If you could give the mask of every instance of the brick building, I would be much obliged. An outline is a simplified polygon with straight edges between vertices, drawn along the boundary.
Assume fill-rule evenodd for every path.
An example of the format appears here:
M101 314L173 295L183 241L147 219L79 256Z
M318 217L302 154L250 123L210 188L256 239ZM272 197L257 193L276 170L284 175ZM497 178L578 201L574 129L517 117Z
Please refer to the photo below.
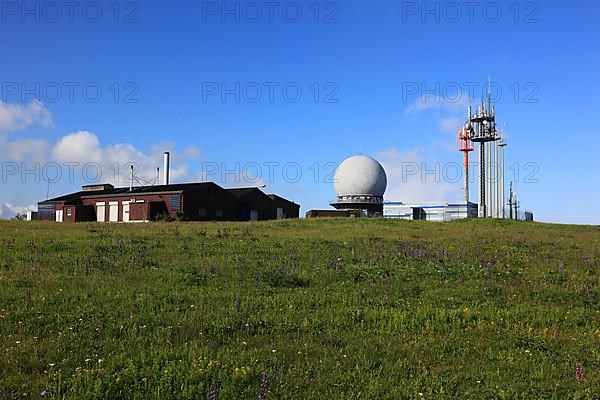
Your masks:
M86 221L109 222L145 222L152 221L163 214L175 218L179 217L194 221L238 221L298 218L300 206L293 202L275 195L267 195L257 188L225 189L212 182L193 183L175 184L130 188L126 187L116 188L109 184L85 185L80 191L40 202L38 204L38 219L60 222L79 222Z

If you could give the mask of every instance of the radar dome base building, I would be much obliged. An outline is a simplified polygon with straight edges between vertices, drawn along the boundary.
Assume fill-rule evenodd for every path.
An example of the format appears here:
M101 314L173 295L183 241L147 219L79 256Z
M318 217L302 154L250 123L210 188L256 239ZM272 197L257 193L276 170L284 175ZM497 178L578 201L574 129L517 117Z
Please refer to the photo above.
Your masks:
M384 194L387 186L387 177L383 168L379 162L372 158L364 155L356 155L348 158L341 163L336 171L334 179L334 189L336 193L336 199L329 204L339 210L358 210L362 211L368 215L383 215Z

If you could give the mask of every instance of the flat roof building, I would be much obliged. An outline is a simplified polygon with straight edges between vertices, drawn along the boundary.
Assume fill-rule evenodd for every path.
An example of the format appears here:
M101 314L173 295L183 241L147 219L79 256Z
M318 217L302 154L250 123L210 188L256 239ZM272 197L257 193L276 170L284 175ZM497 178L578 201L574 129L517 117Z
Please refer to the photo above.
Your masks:
M461 201L462 202L430 202L407 204L400 202L385 202L383 205L383 216L386 218L412 220L417 220L436 221L440 222L449 221L467 218L477 218L478 210L477 204L474 203Z
M97 184L83 186L81 191L43 201L38 203L38 219L60 222L81 222L86 221L109 222L144 222L153 221L162 216L166 217L196 221L239 221L287 218L298 218L300 205L278 196L272 198L256 188L226 189L212 182L199 182L139 187L115 187L109 184Z

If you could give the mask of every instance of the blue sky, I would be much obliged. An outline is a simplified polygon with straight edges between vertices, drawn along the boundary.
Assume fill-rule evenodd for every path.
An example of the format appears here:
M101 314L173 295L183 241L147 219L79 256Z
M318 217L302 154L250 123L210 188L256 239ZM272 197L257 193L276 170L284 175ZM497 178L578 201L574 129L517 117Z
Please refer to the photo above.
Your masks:
M598 184L599 79L598 23L599 4L590 1L480 2L396 2L389 1L207 2L163 1L141 2L82 2L70 9L61 2L3 2L0 17L3 40L0 68L1 93L0 116L0 218L7 218L47 197L74 191L84 182L84 166L91 162L102 168L102 180L128 185L123 172L130 161L139 165L138 177L152 179L164 150L172 151L174 181L214 180L226 186L267 184L267 190L300 202L303 212L311 208L327 208L335 193L328 177L344 158L357 152L373 156L383 163L389 178L388 201L461 200L461 183L445 179L444 168L463 159L456 149L456 130L463 120L471 92L476 104L486 92L488 76L492 78L498 118L507 134L507 180L514 180L523 208L532 209L539 221L600 224L600 191ZM412 163L439 174L405 176L405 166ZM54 176L58 164L63 176L48 187L42 176ZM478 198L474 187L471 200Z

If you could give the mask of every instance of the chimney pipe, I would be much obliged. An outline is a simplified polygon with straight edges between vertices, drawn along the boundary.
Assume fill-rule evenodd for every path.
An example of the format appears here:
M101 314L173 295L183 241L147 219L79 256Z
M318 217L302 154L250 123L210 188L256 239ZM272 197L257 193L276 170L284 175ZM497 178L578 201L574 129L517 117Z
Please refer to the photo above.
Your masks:
M134 168L133 163L130 168L131 168L130 186L130 189L129 187L130 192L133 191L134 172Z
M169 173L170 153L168 152L164 152L163 159L163 184L168 186L169 182Z

